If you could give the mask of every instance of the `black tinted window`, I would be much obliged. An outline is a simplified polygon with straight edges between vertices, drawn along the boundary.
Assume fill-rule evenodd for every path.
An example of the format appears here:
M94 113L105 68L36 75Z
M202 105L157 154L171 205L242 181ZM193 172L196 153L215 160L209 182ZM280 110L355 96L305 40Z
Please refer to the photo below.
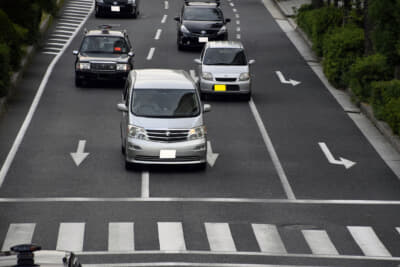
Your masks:
M218 21L223 20L223 16L221 11L217 8L204 8L186 7L183 14L183 18L184 20L203 21Z
M206 50L203 61L203 64L208 65L247 65L247 60L244 52L243 49L235 48L210 48Z
M170 89L135 89L133 93L132 104L132 111L136 116L165 118L182 117L191 117L198 116L200 112L200 106L196 94L194 90Z
M80 51L82 52L91 53L128 53L128 47L124 39L119 37L103 36L88 36L86 37L85 37L82 43Z

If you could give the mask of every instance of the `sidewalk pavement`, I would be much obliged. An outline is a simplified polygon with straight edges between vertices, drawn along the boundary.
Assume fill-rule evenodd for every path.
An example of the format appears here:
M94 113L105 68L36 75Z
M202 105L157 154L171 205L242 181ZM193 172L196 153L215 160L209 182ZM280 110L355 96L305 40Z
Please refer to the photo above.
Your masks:
M291 17L295 15L296 14L298 9L304 4L310 4L311 2L311 0L275 0L275 1L281 10L283 14L287 17Z

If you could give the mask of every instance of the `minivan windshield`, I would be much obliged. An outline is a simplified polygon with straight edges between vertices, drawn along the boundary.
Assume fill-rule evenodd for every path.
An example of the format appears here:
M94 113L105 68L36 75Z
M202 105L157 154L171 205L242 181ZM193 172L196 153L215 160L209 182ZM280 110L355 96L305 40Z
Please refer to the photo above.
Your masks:
M243 49L239 48L208 48L204 56L203 63L205 65L247 65L247 60L244 52Z
M223 20L223 16L221 11L217 8L202 8L190 7L186 7L183 14L183 20L198 21L219 21Z
M79 52L86 53L115 53L119 54L124 53L128 53L128 47L124 39L120 37L104 36L86 36L83 41Z
M191 117L198 116L200 112L200 106L195 90L173 89L135 89L132 98L132 111L134 115L144 117L170 118L185 117Z

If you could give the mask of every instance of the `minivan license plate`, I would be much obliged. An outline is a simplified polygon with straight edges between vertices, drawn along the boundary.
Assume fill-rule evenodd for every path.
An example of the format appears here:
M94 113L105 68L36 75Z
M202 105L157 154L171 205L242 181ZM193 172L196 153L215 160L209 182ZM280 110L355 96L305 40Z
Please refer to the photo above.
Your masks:
M226 85L222 84L218 84L214 85L214 91L226 91Z
M114 12L120 12L120 6L111 6L111 11Z
M176 150L160 150L160 159L172 159L176 158Z

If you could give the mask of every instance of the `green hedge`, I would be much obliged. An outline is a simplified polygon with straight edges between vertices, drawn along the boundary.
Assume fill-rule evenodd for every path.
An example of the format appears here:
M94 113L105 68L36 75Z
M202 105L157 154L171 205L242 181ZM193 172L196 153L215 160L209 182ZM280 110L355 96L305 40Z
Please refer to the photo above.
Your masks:
M7 45L3 43L0 43L0 97L6 96L8 94L8 90L10 83L10 74L9 53L9 49Z
M400 80L393 80L391 81L386 81L372 82L371 86L372 90L372 99L371 97L373 108L374 108L374 112L377 118L383 120L388 117L388 111L386 107L391 100L395 99L400 98Z
M323 55L323 43L324 35L330 32L337 27L341 25L343 18L343 14L341 10L332 6L328 6L318 9L312 9L311 5L303 5L299 10L297 18L297 23L307 34L310 37L313 44L313 50L317 53L318 57Z
M363 54L364 36L363 30L353 25L347 25L344 27L337 28L330 34L325 35L323 45L323 64L324 72L330 82L337 88L345 88L348 84L348 74L350 67L356 60L359 57Z
M362 101L368 101L372 93L371 82L376 81L388 80L390 76L391 72L386 60L386 57L380 54L376 54L370 56L359 58L356 61L350 68L349 77L350 75L350 87L357 97Z

